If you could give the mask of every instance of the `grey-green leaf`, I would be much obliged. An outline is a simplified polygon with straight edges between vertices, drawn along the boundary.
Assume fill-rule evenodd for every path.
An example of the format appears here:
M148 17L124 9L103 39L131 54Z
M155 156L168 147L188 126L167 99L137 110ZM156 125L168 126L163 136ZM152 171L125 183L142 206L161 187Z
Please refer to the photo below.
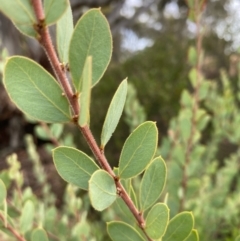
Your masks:
M84 153L74 148L68 147L58 147L53 150L53 160L57 170L59 174L64 180L81 188L87 190L88 188L88 182L91 176L95 171L99 169L99 168L91 158Z
M144 241L143 237L138 233L138 231L131 226L123 222L118 222L116 221L107 223L107 230L110 237L113 241Z
M165 185L166 179L166 165L162 158L160 157L156 157L147 168L142 179L140 186L139 201L140 199L140 211L144 211L154 204L160 196L162 192Z
M51 134L54 138L59 139L60 137L63 132L63 126L64 128L63 124L55 123L53 124L51 124L50 129Z
M184 240L186 241L199 241L199 236L197 230L193 229L189 236L188 235L187 239Z
M76 25L72 37L70 44L69 51L69 63L71 75L72 75L73 83L77 91L81 92L81 78L86 60L87 56L92 56L93 62L92 85L95 85L100 79L103 75L110 61L112 52L112 39L110 30L109 25L106 19L99 9L91 9L82 16Z
M50 140L51 137L47 131L47 130L42 127L43 126L38 125L34 127L34 131L38 138L40 138L44 140Z
M111 137L116 128L120 118L122 114L123 108L126 100L127 90L127 79L126 79L122 81L122 82L119 86L115 94L114 95L109 107L108 110L103 126L101 137L101 147L104 148L104 147L107 143Z
M153 239L160 239L164 234L167 228L168 223L169 219L169 210L166 204L161 203L157 203L156 205L152 207L148 214L146 218L146 225L145 230L149 237Z
M114 180L113 179L106 171L102 170L99 170L94 173L89 181L89 193L90 201L92 205L96 210L101 211L107 208L116 200L117 196L117 192Z
M82 79L82 92L80 96L80 112L79 123L81 127L88 125L88 124L90 120L90 102L91 90L92 72L92 57L90 56L88 56L84 67Z
M3 203L7 196L7 192L6 187L3 181L0 179L0 205L3 204Z
M47 234L45 230L41 228L38 228L34 230L31 237L31 241L47 241L49 240Z
M22 211L22 213L20 219L20 230L22 234L26 233L28 231L32 228L33 224L34 214L34 205L32 201L31 200L27 200L24 205Z
M53 24L58 21L65 12L68 6L68 1L66 0L44 0L44 4L45 20L46 25L50 25Z
M73 32L74 27L73 24L73 19L71 7L69 1L66 2L68 2L68 6L66 11L57 23L57 36L56 34L57 40L57 48L59 57L62 63L67 64L68 62L68 56L70 40Z
M10 97L17 107L31 117L37 120L47 122L65 122L70 121L69 105L67 100L62 94L61 88L54 78L45 70L39 65L35 62L27 58L23 57L16 56L8 59L8 60L5 66L4 75L4 84L7 91Z
M167 230L162 240L163 241L173 241L171 240L178 241L182 241L186 239L190 234L193 228L194 222L193 216L191 212L183 212L178 214L170 220Z
M34 26L37 22L34 11L30 0L0 0L0 11L2 11L7 17L11 19L11 20L22 33L31 37L35 37L37 36L37 32L35 31Z
M158 139L158 133L155 122L147 121L142 124L136 128L133 132L127 139L123 147L120 158L119 167L119 175L121 179L131 178L141 173L146 167L150 162L154 155L156 150Z

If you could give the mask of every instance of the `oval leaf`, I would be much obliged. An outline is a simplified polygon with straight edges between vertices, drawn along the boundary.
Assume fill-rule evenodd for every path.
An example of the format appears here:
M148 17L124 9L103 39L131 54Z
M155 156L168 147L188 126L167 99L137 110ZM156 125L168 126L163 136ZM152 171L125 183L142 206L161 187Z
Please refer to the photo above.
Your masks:
M51 138L51 136L46 129L39 125L38 125L34 127L34 131L37 137L44 140L50 140Z
M68 147L58 147L53 150L53 160L56 168L59 174L64 180L81 188L87 190L88 188L88 182L92 174L99 168L91 158L84 153L74 148Z
M113 179L106 171L102 170L99 170L94 173L89 181L89 192L90 200L92 205L96 210L101 211L107 208L115 201L117 196L117 192L114 180Z
M38 228L34 230L32 234L31 240L34 241L47 241L49 240L47 234L45 230L41 228Z
M146 225L145 230L149 237L153 239L160 239L164 234L167 228L168 223L169 219L169 210L166 204L160 203L159 203L154 206L151 209L148 214L146 218Z
M113 241L144 241L144 240L138 232L138 231L129 225L123 222L110 222L108 223L107 224L107 230L110 237Z
M191 66L196 66L197 64L198 59L197 52L196 48L192 46L190 46L188 50L188 61Z
M129 136L124 145L121 153L119 165L119 174L120 178L131 178L139 174L144 170L151 160L154 155L157 146L158 134L155 122L152 122L149 121L142 124L133 131L133 133Z
M9 59L6 64L4 74L4 84L7 91L10 97L17 107L31 117L40 121L49 122L66 122L70 120L69 107L68 103L65 97L62 96L62 91L59 85L52 76L39 65L35 62L27 58L15 56Z
M110 29L108 23L106 19L99 9L91 9L81 17L76 26L74 30L72 38L70 43L69 54L69 64L72 77L75 88L79 91L81 90L81 78L86 60L88 56L92 56L93 62L92 85L94 85L99 81L106 69L110 61L112 52L112 39Z
M188 237L188 238L184 240L186 241L199 241L199 236L197 230L193 229L191 233Z
M170 220L167 230L162 240L165 241L173 241L171 240L178 241L182 241L186 239L190 234L193 228L194 223L193 216L191 212L184 212L177 214L175 217Z
M57 48L60 60L61 60L61 62L65 64L68 63L68 54L70 41L73 31L74 26L73 25L73 19L71 7L69 1L68 2L68 6L66 11L57 23L57 36L56 34L57 40Z
M126 79L122 81L113 97L113 98L109 107L108 110L103 126L101 137L101 147L104 148L104 147L107 143L111 137L116 128L120 118L122 114L123 108L126 100L127 90L127 81Z
M6 16L12 20L12 21L16 26L22 33L31 37L36 37L37 35L36 30L35 32L34 26L37 22L34 11L30 0L10 0L8 1L4 0L0 0L0 9Z
M68 1L66 0L44 0L44 4L45 20L46 25L50 25L55 23L65 12L68 6Z
M81 127L88 125L90 117L90 102L91 90L92 72L92 57L90 56L88 56L86 62L83 72L82 92L80 98L80 106L81 106L80 110L80 114L79 123Z
M144 211L155 203L161 194L165 185L166 179L166 165L164 161L163 161L161 157L156 157L147 168L143 176L140 186L140 193L139 197L140 203L140 207L141 211Z
M63 124L57 123L53 123L55 124L51 124L49 128L41 125L38 125L34 127L34 131L38 138L45 140L51 140L51 138L54 138L59 139L63 131Z
M28 231L32 228L33 224L34 214L34 205L32 201L31 200L27 200L24 205L20 219L20 229L22 234L26 233Z
M63 126L64 128L63 124L55 123L56 124L52 124L50 127L50 130L51 134L54 138L59 139L61 135L63 132Z
M0 205L3 204L3 203L7 196L7 192L6 187L3 181L0 179Z

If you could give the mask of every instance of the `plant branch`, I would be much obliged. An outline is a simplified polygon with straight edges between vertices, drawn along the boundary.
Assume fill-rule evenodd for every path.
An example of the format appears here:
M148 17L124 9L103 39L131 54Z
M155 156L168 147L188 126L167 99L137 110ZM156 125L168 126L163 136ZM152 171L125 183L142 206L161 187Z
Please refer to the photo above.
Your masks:
M14 229L11 225L8 224L4 227L7 229L15 236L17 240L22 241L26 241L26 239ZM5 222L5 218L0 212L0 219L4 222Z
M99 147L96 142L88 126L82 127L81 128L78 124L78 127L82 133L86 140L95 157L102 167L105 170L112 176L115 181L119 196L121 197L132 213L136 219L141 229L144 230L145 222L141 212L138 210L126 191L125 189L120 182L118 177L115 174L109 164L104 154ZM150 238L149 241L151 240Z
M196 131L196 119L197 113L199 106L199 91L201 84L201 63L202 41L202 35L200 31L201 27L201 22L200 24L201 17L201 13L203 10L200 5L198 0L195 0L195 4L196 24L197 31L196 36L196 50L197 54L196 71L196 85L194 89L193 97L194 99L194 103L192 109L191 128L190 132L190 136L187 142L185 157L185 163L182 167L183 171L183 175L181 183L182 188L183 192L182 198L180 200L180 210L181 212L184 208L186 192L187 192L187 185L188 179L187 172L187 168L190 163L190 158L191 152L193 147L194 135Z
M120 198L121 197L128 207L138 222L139 225L142 230L144 230L145 226L145 221L143 216L141 212L137 209L132 200L119 180L117 180L115 181Z
M104 170L105 170L114 178L116 177L105 156L101 150L100 149L95 140L91 131L88 126L80 127L76 122L76 124L82 133L89 146L93 153L96 159Z
M54 71L57 78L62 87L72 109L74 115L73 120L74 123L79 129L83 135L96 159L103 169L107 171L111 175L115 182L118 192L119 196L121 197L135 217L138 223L138 224L149 241L152 241L145 231L145 221L141 212L138 210L128 194L120 182L119 178L115 174L109 164L104 154L103 150L100 149L95 140L93 136L91 131L88 126L80 127L78 124L79 109L78 100L78 95L73 93L71 86L68 81L65 71L61 69L59 61L55 51L53 47L50 35L48 29L44 23L44 14L41 0L32 0L32 2L34 9L38 22L37 30L39 35L39 42L43 47L46 53Z
M53 69L60 85L61 85L65 95L67 98L72 108L72 113L75 118L79 115L79 106L78 101L77 94L73 92L72 88L66 76L65 71L61 66L60 62L59 61L55 50L54 49L48 28L45 25L45 16L43 10L42 1L40 0L32 0L32 3L38 23L35 27L39 35L38 39L43 48L44 49Z

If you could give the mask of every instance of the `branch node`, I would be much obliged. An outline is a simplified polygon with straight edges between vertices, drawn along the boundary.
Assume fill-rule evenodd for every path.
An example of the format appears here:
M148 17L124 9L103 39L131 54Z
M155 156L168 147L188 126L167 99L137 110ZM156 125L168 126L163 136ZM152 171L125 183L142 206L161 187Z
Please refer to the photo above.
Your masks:
M60 67L62 71L65 71L65 64L63 63L59 63Z
M119 176L114 176L114 180L115 182L119 182Z
M122 193L122 191L118 186L117 188L117 195L121 197Z
M39 22L38 23L34 23L33 25L34 29L38 32L37 33L41 35L42 30L46 27L45 22L45 20L39 20Z
M70 68L68 63L66 63L65 67L68 72L70 72Z
M73 118L72 119L73 123L77 124L79 116L80 115L75 115L71 117Z
M141 222L139 225L141 229L145 229L145 222Z
M99 148L100 148L100 151L103 156L104 154L104 146L101 145Z
M77 92L73 94L72 97L73 99L77 99L79 97L79 93Z

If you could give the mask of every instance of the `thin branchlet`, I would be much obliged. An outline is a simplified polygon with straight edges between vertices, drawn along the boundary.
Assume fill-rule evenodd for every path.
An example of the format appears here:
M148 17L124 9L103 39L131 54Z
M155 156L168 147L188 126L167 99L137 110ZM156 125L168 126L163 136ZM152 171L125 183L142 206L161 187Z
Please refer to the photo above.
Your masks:
M199 1L195 1L195 5L196 25L197 31L196 40L197 62L195 68L196 66L196 84L193 95L194 103L192 109L191 127L190 131L190 135L188 140L187 143L185 155L185 163L186 164L182 165L183 174L181 182L182 190L183 190L183 194L180 200L179 212L180 211L184 210L186 191L187 193L187 185L188 181L187 168L189 165L191 160L190 158L193 147L194 136L196 131L196 118L199 107L199 91L201 84L201 63L202 41L201 24L200 22L201 18L201 14L203 10L203 6L204 4L200 6L200 5Z
M26 241L26 239L19 233L18 232L15 228L8 223L7 224L5 227L6 229L12 233L15 238L19 241ZM5 218L0 212L0 219L4 222L5 222Z

